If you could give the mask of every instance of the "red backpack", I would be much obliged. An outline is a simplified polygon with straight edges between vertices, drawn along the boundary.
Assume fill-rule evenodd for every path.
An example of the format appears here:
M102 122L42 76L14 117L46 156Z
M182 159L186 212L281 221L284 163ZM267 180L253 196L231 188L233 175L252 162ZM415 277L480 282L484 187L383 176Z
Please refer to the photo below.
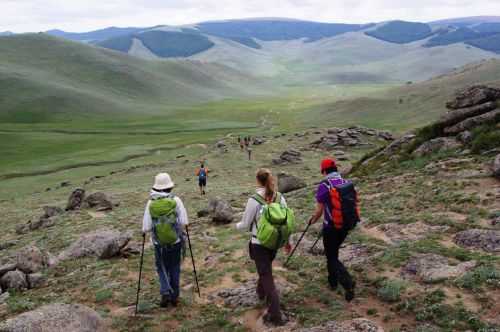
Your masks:
M353 183L350 181L346 181L342 184L333 186L327 179L326 181L322 182L327 186L329 190L332 209L332 216L333 227L338 230L345 230L349 231L355 228L360 219L360 215L358 195Z

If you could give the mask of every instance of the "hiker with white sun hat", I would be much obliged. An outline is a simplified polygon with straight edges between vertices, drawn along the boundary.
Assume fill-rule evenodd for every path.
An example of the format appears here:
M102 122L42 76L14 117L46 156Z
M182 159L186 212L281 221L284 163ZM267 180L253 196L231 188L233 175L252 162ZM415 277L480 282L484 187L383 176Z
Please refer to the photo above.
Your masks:
M161 307L166 307L170 304L175 307L177 304L180 291L181 254L184 243L183 227L187 228L188 222L188 217L187 212L181 199L173 194L172 192L175 185L168 173L161 173L156 176L144 213L142 230L144 237L147 233L151 233L151 239L154 246L156 267L160 283Z

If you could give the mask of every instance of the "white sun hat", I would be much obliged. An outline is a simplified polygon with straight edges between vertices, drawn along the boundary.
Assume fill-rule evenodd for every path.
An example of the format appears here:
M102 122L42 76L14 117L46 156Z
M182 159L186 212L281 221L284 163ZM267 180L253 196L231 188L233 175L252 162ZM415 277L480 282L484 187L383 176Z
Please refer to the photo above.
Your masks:
M174 183L171 179L170 175L167 173L161 173L157 175L156 174L155 181L153 187L155 189L161 190L170 189L174 187Z

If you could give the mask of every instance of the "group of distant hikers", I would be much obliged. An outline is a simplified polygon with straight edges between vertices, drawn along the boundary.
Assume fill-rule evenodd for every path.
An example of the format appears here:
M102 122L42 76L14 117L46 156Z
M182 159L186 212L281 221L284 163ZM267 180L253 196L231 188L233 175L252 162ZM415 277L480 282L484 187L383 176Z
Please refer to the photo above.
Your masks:
M252 152L252 148L250 147L252 143L252 139L251 136L244 136L242 140L241 136L238 136L238 144L240 145L240 149L242 150L246 150L248 155L248 160L251 160Z
M276 190L276 180L269 169L258 169L256 176L257 191L249 198L241 221L236 224L236 229L250 232L249 251L250 258L255 262L258 278L256 290L259 299L267 303L268 309L262 320L267 323L278 326L285 324L280 308L280 300L273 277L272 264L280 248L284 248L287 254L293 255L291 237L296 228L294 213L288 206L284 196ZM151 233L151 237L154 247L156 267L160 283L161 307L167 307L170 303L174 308L178 304L182 248L185 242L184 235L185 230L189 241L188 222L188 215L181 199L173 194L174 183L168 173L161 173L156 176L144 214L142 231L144 241L147 233ZM355 295L355 283L346 268L339 259L339 249L348 234L360 220L358 196L352 182L343 178L339 172L335 160L328 157L321 162L321 172L324 178L318 186L316 193L316 205L315 212L308 221L306 230L323 216L322 234L327 264L329 287L335 291L339 284L344 288L346 301L351 301ZM201 193L204 194L208 169L203 165L197 170ZM302 238L296 244L295 250Z

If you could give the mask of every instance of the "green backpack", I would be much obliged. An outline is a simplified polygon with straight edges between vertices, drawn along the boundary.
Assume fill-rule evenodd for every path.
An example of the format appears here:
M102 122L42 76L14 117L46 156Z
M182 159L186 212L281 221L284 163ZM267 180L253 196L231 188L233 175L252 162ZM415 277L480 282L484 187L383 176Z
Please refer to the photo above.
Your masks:
M288 243L289 238L295 230L295 218L293 210L290 209L281 204L281 194L278 192L273 203L267 203L265 199L259 195L252 196L262 207L261 214L257 228L257 238L262 246L272 250L276 250L284 246Z
M153 221L153 234L155 243L161 246L170 246L176 243L179 238L179 229L177 221L177 215L176 210L177 204L173 196L157 199L151 202L149 210Z

